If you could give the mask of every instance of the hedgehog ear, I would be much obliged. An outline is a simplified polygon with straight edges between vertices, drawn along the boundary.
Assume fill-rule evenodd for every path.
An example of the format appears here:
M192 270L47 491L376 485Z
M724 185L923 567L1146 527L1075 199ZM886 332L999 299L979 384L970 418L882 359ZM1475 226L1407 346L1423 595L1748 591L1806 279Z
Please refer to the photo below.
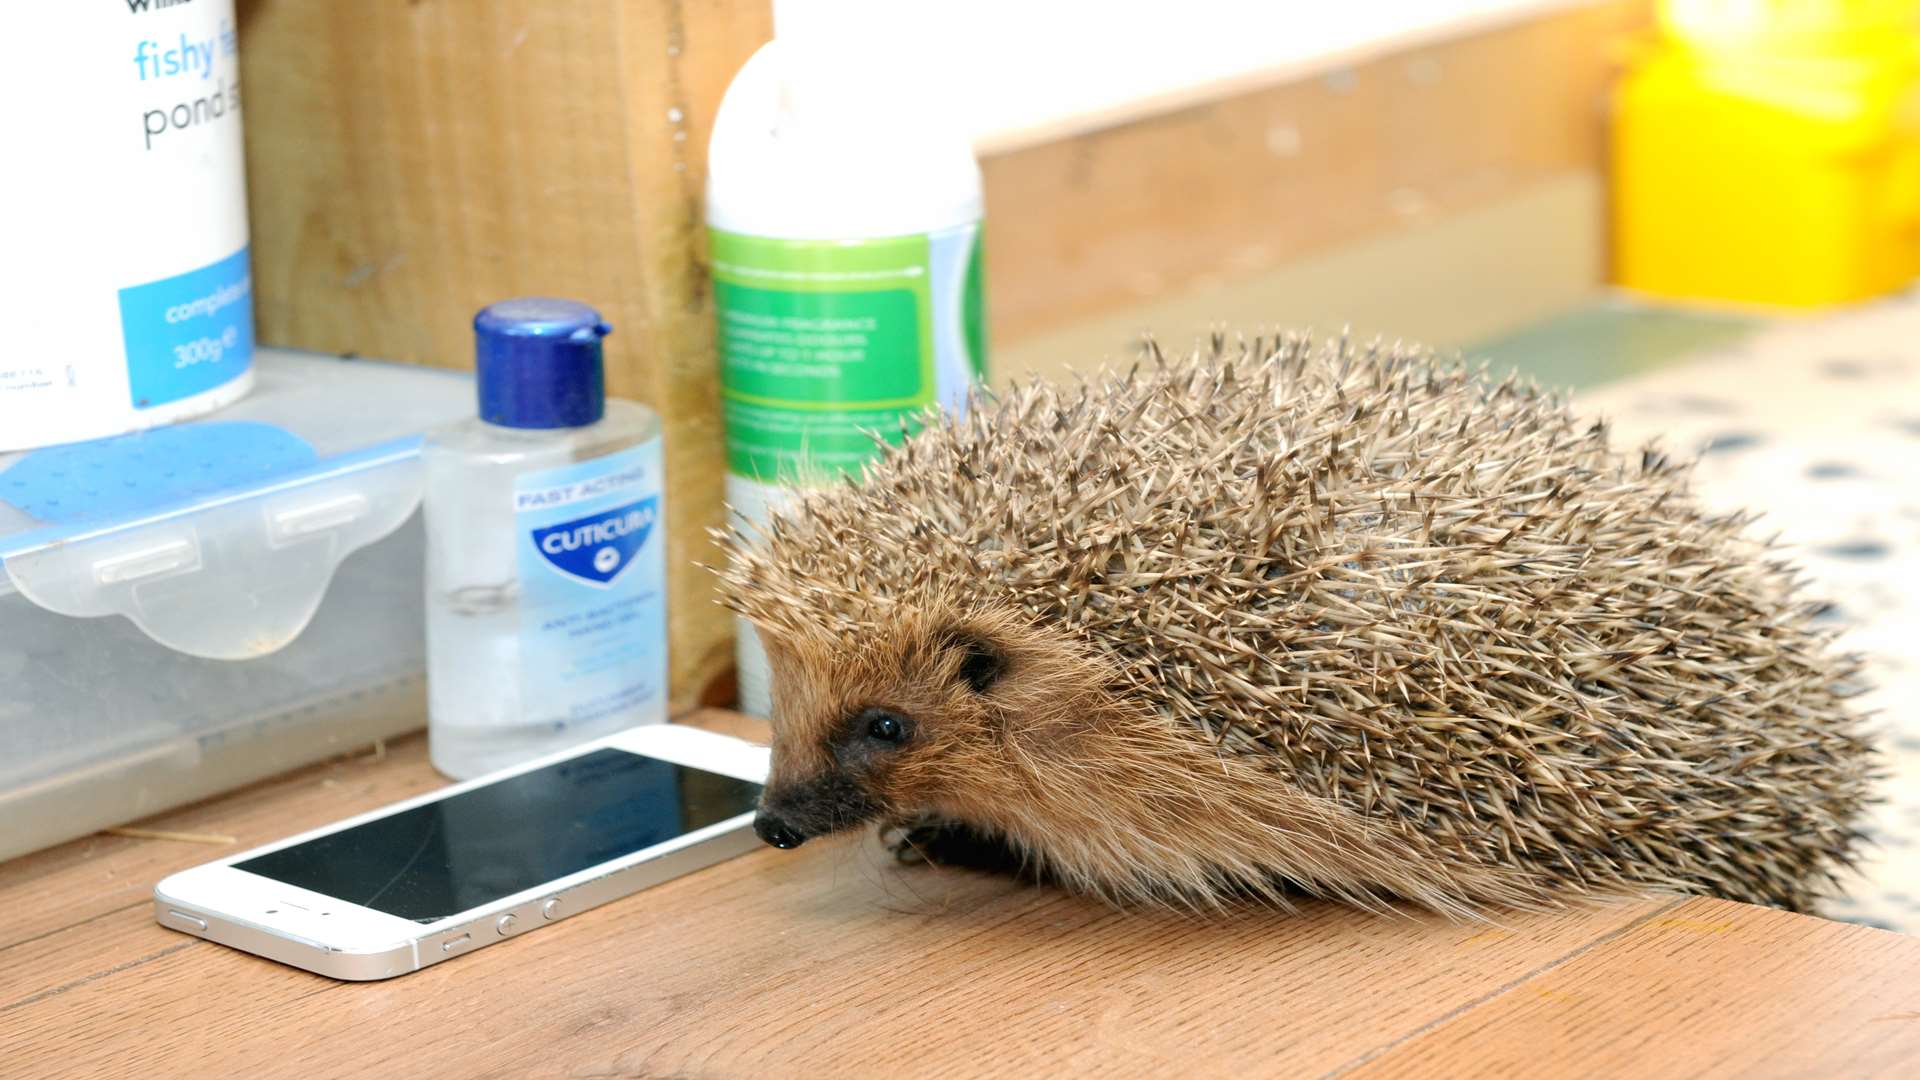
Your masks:
M1003 651L985 638L966 630L954 629L942 634L940 644L943 649L957 651L962 654L957 678L975 692L986 692L1004 673L1007 666L1007 659Z

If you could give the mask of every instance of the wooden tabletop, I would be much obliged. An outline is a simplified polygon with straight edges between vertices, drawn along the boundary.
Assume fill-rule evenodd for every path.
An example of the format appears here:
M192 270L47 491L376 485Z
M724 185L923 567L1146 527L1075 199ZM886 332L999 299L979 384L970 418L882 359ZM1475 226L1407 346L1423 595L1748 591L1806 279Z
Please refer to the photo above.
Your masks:
M1920 1076L1920 938L1713 900L1671 898L1472 926L1313 905L1296 915L1254 909L1223 920L1120 910L970 872L894 867L872 838L750 854L466 957L383 983L339 983L156 926L149 893L161 875L240 849L205 842L99 835L0 866L0 1075L23 1076L471 1077L1139 1075ZM417 736L374 753L331 762L141 824L152 829L228 836L249 847L438 786ZM707 712L697 722L751 736L752 722Z

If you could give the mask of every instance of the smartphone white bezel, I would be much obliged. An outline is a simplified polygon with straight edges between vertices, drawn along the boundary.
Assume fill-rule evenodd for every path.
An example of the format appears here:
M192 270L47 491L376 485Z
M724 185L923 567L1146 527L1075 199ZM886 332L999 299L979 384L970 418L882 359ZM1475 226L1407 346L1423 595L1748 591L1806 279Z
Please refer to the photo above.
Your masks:
M455 784L172 875L155 885L155 915L160 924L336 978L363 980L396 976L565 917L749 849L757 842L751 832L751 811L619 858L431 923L419 923L295 887L236 868L235 863L604 748L617 749L762 784L768 769L768 749L736 739L681 725L661 724L633 728L504 770Z

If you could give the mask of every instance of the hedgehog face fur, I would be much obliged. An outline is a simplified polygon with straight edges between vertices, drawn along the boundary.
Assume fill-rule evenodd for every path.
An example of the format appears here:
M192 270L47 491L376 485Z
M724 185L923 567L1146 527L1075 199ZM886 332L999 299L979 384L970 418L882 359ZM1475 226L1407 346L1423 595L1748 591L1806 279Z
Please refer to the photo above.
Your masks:
M1630 463L1608 449L1604 425L1579 423L1561 402L1510 381L1495 386L1415 352L1313 347L1292 338L1208 351L1093 386L1030 385L929 426L868 467L858 483L806 494L761 535L727 534L723 597L761 630L775 689L773 770L755 827L778 847L870 822L907 828L901 848L938 861L1026 866L1070 887L1124 901L1209 906L1248 892L1282 903L1289 888L1372 906L1402 897L1448 913L1674 889L1804 909L1849 857L1872 772L1870 751L1843 702L1856 660L1830 654L1787 567L1741 533L1747 518L1706 516L1685 492L1683 472L1649 450Z

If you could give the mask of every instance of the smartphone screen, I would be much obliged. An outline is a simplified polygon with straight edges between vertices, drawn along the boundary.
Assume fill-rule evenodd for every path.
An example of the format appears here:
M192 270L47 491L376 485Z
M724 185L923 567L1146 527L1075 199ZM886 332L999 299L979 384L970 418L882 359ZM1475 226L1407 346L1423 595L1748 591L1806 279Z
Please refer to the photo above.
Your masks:
M430 923L644 849L753 810L761 789L758 784L608 747L239 862L237 869L406 919Z

